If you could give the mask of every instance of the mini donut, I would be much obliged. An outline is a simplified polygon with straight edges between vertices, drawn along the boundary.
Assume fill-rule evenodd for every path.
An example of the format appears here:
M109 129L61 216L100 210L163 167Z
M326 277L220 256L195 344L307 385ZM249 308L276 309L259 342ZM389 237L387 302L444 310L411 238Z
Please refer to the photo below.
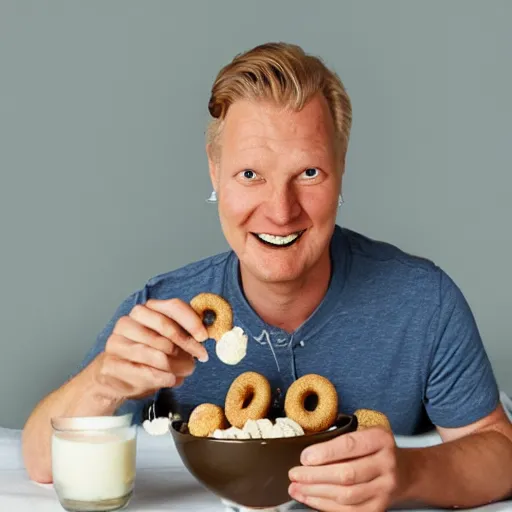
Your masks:
M190 415L188 422L188 430L193 436L202 437L208 437L217 429L222 429L227 427L223 408L217 405L209 403L203 403L194 408Z
M232 383L225 398L225 413L227 418L231 425L239 428L243 428L248 419L254 420L261 419L266 417L271 405L272 395L270 383L263 375L250 371L240 374Z
M338 394L333 384L325 377L315 374L308 374L299 378L291 385L286 394L285 401L285 412L287 417L292 419L300 425L306 433L311 433L320 432L329 429L335 422L338 412ZM314 410L310 411L305 408L305 402L308 397L316 395L318 401Z
M228 301L219 295L212 293L200 293L189 302L191 306L201 318L203 324L207 329L209 337L219 342L222 335L233 328L233 311Z
M358 426L357 430L362 430L373 427L382 427L387 430L392 431L390 423L386 415L385 414L374 410L366 409L359 409L355 411L354 416L356 416L358 421Z

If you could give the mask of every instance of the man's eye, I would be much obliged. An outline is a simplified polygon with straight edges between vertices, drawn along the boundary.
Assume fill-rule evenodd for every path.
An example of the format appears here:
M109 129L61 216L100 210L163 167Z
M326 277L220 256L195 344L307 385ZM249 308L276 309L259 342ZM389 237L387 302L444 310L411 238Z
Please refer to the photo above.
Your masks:
M319 174L319 170L316 168L309 168L305 170L304 173L307 178L314 178L318 176Z
M252 170L251 169L247 169L243 171L243 177L248 180L251 180L255 178L256 177L256 173Z

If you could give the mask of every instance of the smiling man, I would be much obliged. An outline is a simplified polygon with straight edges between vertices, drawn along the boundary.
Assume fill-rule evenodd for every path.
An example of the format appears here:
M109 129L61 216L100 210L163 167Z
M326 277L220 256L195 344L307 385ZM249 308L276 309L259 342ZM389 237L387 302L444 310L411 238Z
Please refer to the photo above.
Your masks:
M239 98L231 105L224 121L213 127L208 151L211 178L219 198L219 214L224 234L240 263L240 273L245 296L254 309L267 323L292 333L313 313L325 295L331 275L330 244L334 230L343 169L342 144L337 135L328 102L322 94L313 94L299 111L290 110L288 104L292 99L293 89L289 87L287 101L277 105L266 99ZM348 120L341 119L343 124L348 128ZM304 293L312 300L304 300Z
M350 100L338 76L296 45L266 44L240 55L218 73L208 106L213 119L208 131L207 150L211 180L217 195L222 229L232 250L154 278L123 302L103 331L76 375L37 406L24 428L24 455L29 474L38 481L51 481L49 418L58 415L83 415L134 412L138 422L145 403L169 389L185 415L196 404L207 402L222 404L230 383L241 373L250 370L265 374L274 389L286 390L300 375L318 372L331 380L339 393L342 411L351 414L359 407L384 411L395 434L412 435L435 426L445 442L439 446L413 450L396 448L392 434L379 428L358 431L303 452L302 464L290 472L290 496L321 511L379 511L408 500L445 507L478 505L508 496L512 491L512 428L501 406L494 375L472 314L459 288L440 268L428 260L412 256L388 244L335 225L352 117ZM225 365L217 359L204 327L189 303L193 296L206 290L227 297L234 309L234 322L250 337L246 357L236 366Z

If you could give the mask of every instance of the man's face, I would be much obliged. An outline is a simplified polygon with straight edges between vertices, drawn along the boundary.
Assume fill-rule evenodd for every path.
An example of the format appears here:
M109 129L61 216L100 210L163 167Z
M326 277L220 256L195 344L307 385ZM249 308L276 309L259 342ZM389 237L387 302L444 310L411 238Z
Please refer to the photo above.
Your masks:
M242 269L260 281L280 283L301 279L316 266L328 263L330 239L334 228L342 174L340 159L335 143L333 122L325 99L319 95L309 102L301 112L290 111L265 102L238 101L230 106L219 141L220 148L218 161L209 158L211 178L218 195L220 220L224 234L229 244L241 261Z

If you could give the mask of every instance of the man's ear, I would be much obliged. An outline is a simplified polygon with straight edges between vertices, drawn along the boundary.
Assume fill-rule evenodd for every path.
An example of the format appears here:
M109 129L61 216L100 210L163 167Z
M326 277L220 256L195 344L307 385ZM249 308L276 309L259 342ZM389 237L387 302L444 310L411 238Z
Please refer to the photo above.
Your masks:
M216 187L218 175L218 162L215 153L215 151L211 143L206 144L206 152L208 160L208 164L210 177L213 189L216 191Z

